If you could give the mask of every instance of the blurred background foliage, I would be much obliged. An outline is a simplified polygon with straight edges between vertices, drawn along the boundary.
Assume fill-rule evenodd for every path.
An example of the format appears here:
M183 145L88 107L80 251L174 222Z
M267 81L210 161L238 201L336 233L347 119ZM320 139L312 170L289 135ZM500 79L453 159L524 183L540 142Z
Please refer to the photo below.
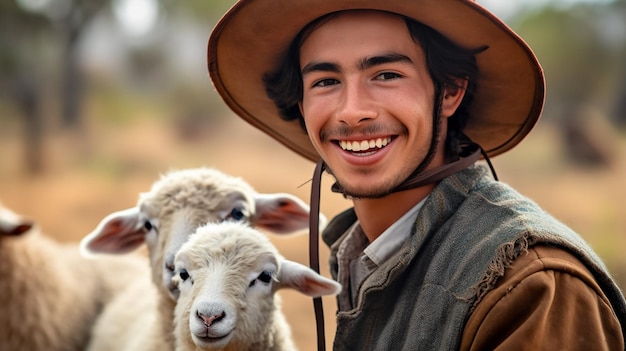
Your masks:
M1 0L0 10L0 120L3 125L17 123L21 125L24 144L24 167L27 172L36 173L46 171L42 151L46 134L60 129L81 130L89 119L102 119L106 122L122 123L135 115L132 105L151 105L156 109L174 109L175 121L192 134L196 123L206 123L208 110L214 118L226 109L210 88L204 64L204 50L208 33L219 18L232 4L232 0L201 0L183 1L161 0ZM614 145L607 144L603 134L596 131L595 120L601 119L622 134L626 125L626 0L595 2L591 1L564 6L564 1L547 2L543 5L523 8L504 19L533 47L547 75L547 101L543 120L560 125L558 138L564 143L563 154L572 164L588 167L603 167L612 162ZM90 99L102 110L92 116L86 110Z
M213 26L235 0L0 0L0 200L18 212L35 217L49 231L61 239L77 240L90 231L106 213L133 205L139 191L145 191L158 174L168 169L208 164L242 176L261 191L292 192L308 201L308 186L304 186L314 167L233 116L213 90L206 68L206 42ZM501 15L532 47L544 68L547 82L547 97L543 118L528 138L515 149L493 160L501 178L582 234L603 257L619 281L626 288L626 257L621 253L626 244L626 135L626 0L552 0L478 0L490 9L509 9ZM322 209L329 217L344 209L349 203L331 193L322 196ZM295 331L301 346L314 345L311 320ZM306 264L306 239L298 239L298 251L285 255ZM329 311L329 323L332 327L333 311Z
M626 129L626 0L600 4L593 3L579 4L563 9L556 6L546 6L521 15L510 23L530 45L535 51L544 68L547 84L547 92L544 118L559 125L564 146L564 156L571 162L578 165L603 167L612 162L614 156L610 140L605 139L606 135L595 130L594 119L605 119L611 127L623 134Z
M207 94L207 70L198 64L204 59L202 53L210 30L221 14L233 3L229 0L193 1L147 0L2 0L0 8L0 122L5 125L16 122L22 125L25 157L25 171L33 174L46 171L43 156L44 140L47 133L62 130L73 130L79 133L89 119L98 118L108 122L123 123L134 115L132 105L153 104L155 108L181 108L188 118L219 106L214 94ZM97 116L90 115L86 108L91 99L103 110Z

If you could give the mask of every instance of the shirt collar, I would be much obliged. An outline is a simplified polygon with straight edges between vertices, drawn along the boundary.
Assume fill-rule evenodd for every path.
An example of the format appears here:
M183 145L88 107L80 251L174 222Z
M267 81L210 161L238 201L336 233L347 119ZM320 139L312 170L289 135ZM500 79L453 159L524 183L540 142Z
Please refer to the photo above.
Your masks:
M412 227L418 214L426 199L425 197L424 199L414 206L388 228L377 238L363 250L364 254L374 263L378 266L394 254L402 245L405 240L410 236Z

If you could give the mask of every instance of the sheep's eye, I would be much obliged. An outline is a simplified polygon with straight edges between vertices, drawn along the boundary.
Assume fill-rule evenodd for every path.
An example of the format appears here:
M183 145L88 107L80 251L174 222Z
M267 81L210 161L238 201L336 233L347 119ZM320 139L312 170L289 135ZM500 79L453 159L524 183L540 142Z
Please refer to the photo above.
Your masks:
M261 281L261 282L268 283L272 280L272 274L268 271L263 271L258 277L257 279Z
M260 273L258 277L250 282L249 287L250 287L254 286L257 280L258 280L266 284L267 284L272 280L273 274L269 271L264 271Z
M144 228L148 231L152 230L154 227L150 221L146 220L144 223Z
M233 219L234 220L239 221L245 218L245 215L242 210L238 208L234 208L231 212L229 216L229 218Z
M179 277L184 281L186 281L190 276L186 269L181 269L179 273Z

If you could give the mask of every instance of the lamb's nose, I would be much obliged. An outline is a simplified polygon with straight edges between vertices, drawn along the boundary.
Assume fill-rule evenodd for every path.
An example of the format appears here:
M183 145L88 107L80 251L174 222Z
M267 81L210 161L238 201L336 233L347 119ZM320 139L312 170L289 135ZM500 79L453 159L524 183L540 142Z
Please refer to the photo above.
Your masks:
M226 316L226 313L223 311L219 313L216 314L206 315L197 310L196 314L203 322L206 327L210 327L214 322L218 322Z

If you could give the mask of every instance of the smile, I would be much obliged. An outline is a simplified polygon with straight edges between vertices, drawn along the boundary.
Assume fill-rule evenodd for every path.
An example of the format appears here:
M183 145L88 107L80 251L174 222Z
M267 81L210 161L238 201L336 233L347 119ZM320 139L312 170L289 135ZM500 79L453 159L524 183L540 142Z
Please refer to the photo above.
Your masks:
M380 149L387 145L392 141L391 137L387 137L385 138L380 138L367 140L355 141L339 141L338 143L341 148L346 151L350 151L361 152L376 148Z

